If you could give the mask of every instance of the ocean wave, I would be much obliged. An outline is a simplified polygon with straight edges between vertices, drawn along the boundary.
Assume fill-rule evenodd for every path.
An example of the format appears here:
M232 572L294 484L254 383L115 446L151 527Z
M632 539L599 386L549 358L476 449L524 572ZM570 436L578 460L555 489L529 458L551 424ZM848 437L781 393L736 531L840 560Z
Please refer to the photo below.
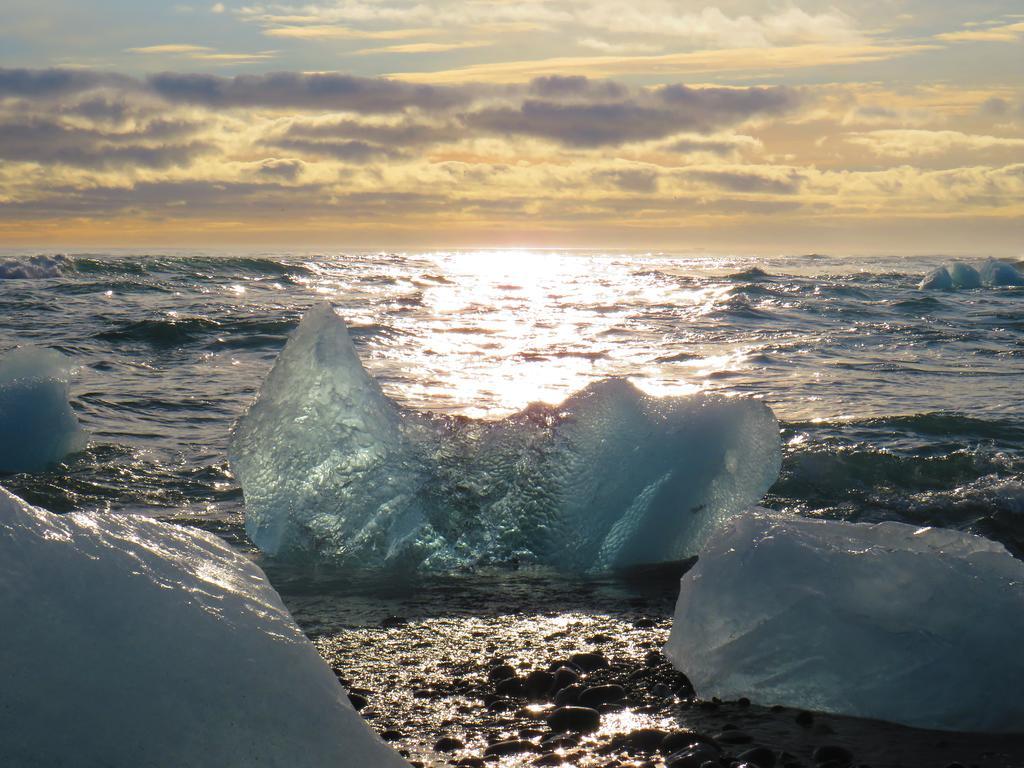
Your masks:
M71 266L71 262L65 255L36 255L22 259L16 259L0 262L0 280L9 280L22 279L29 280L58 278L64 276L64 271Z

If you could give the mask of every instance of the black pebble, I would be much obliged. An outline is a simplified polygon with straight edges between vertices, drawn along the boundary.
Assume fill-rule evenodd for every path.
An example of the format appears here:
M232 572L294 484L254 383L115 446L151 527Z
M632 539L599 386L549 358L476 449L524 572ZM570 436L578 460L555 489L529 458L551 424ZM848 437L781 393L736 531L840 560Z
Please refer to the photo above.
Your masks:
M842 764L848 764L852 762L853 756L849 750L837 745L822 745L815 749L812 756L814 762L819 764L832 762Z
M633 627L640 629L653 628L657 626L657 622L655 620L648 618L643 618L633 622Z
M744 732L737 729L733 729L724 731L714 737L716 742L724 744L736 745L749 744L753 742L753 738Z
M649 728L636 730L621 737L620 741L623 747L628 751L632 753L650 754L656 752L667 736L666 732L659 729Z
M393 729L389 729L381 733L381 738L386 741L396 741L400 740L404 738L404 734L400 731Z
M388 616L379 623L382 628L389 629L405 626L409 623L406 618L398 616Z
M554 674L551 689L556 693L569 686L578 683L580 678L579 673L568 667L559 667Z
M665 761L667 768L701 768L706 763L718 764L719 758L719 751L709 745L701 743L682 751L669 755Z
M484 752L484 756L503 756L519 754L526 752L537 751L537 746L530 742L523 740L508 740L495 743L487 747Z
M814 718L813 714L807 711L800 711L795 717L795 721L800 725L804 727L808 727L812 725L814 721Z
M554 675L546 671L540 670L535 670L529 674L524 682L524 688L527 696L533 700L539 700L550 691L554 682Z
M361 694L352 692L348 692L348 697L354 709L358 711L364 709L369 703L367 698Z
M598 729L600 722L600 716L599 712L591 708L575 706L563 706L554 710L547 718L547 722L550 728L556 732L572 731L579 732L588 732Z
M446 736L439 739L434 745L434 750L441 752L448 752L464 748L464 744L460 739Z
M499 664L488 671L488 679L494 682L516 677L516 672L514 668L507 664Z
M598 669L607 668L609 665L603 654L595 653L577 653L570 657L570 662L585 672L590 672Z
M659 747L659 751L663 754L670 754L675 753L697 744L704 744L717 750L718 748L715 742L711 737L699 732L686 730L674 732L665 737Z
M592 686L585 689L580 693L578 701L580 706L594 708L604 704L608 704L620 701L625 698L625 691L622 686L615 684L609 684L605 685Z
M506 679L499 681L495 689L496 693L500 696L517 697L524 695L525 691L525 687L523 681L515 677L511 677Z
M740 753L737 757L738 760L755 765L759 768L774 768L776 761L776 756L773 751L765 747L755 747Z
M580 695L583 689L582 685L576 684L572 684L558 691L554 699L554 704L558 707L577 704Z

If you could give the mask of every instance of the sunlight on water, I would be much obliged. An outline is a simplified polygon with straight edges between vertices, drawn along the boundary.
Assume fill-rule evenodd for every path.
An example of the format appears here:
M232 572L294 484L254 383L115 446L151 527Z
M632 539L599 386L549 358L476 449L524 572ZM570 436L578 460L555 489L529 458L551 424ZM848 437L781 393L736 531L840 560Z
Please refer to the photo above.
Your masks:
M688 394L706 388L706 377L724 368L731 370L742 364L742 355L729 354L702 360L700 366L677 366L669 375L651 352L652 347L673 346L676 339L654 332L637 315L637 307L654 307L667 318L705 314L725 295L721 289L681 285L656 274L639 274L636 259L544 251L504 250L498 251L431 253L415 257L425 267L418 279L384 272L381 292L390 296L407 281L407 299L417 310L413 316L396 315L390 307L346 317L351 323L370 325L385 323L401 330L401 355L373 349L370 356L378 359L385 388L398 399L415 407L489 417L505 415L536 401L557 403L595 379L624 375L650 394ZM345 264L308 264L315 276L309 287L329 300L343 299L351 288ZM621 338L643 338L644 344L622 345Z

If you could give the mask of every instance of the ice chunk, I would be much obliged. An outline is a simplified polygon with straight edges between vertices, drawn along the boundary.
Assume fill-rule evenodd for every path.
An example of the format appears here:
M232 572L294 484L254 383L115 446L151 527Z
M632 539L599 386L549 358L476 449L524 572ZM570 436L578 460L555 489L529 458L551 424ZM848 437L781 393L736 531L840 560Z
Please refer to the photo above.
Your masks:
M87 436L80 426L69 402L69 386L70 366L66 358L57 351L32 347L20 347L0 357L0 472L37 471L57 462L70 453L83 449L87 442Z
M41 279L61 277L63 273L63 268L68 264L68 257L59 254L53 256L41 255L32 256L27 259L11 260L0 262L0 279Z
M954 286L952 278L948 270L944 267L938 267L927 274L918 285L919 289L926 290L952 290Z
M967 533L888 522L874 525L804 519L783 519L753 514L732 520L711 540L693 570L683 577L666 655L692 679L699 696L727 699L746 696L765 705L779 704L891 721L924 728L988 732L1024 731L1024 701L1019 694L1024 675L1024 660L1019 651L1024 629L1024 563L1013 558L1001 545Z
M192 768L249 768L256 765L295 768L399 766L406 764L367 728L333 674L299 630L258 567L212 535L138 516L84 513L59 516L30 506L0 487L0 710L3 714L0 765L27 768L58 766L188 766Z
M985 285L996 287L1003 286L1019 286L1024 285L1024 276L1013 265L1000 261L989 259L981 268L981 278Z
M977 269L967 264L961 262L957 262L952 264L949 270L953 285L957 288L964 289L972 289L981 287L981 276Z
M284 348L253 406L237 423L230 445L231 464L245 491L247 530L260 549L281 557L323 559L364 568L421 566L439 571L488 563L540 563L578 572L668 560L694 553L715 523L754 504L777 478L780 461L779 427L770 409L759 401L719 397L653 398L621 379L596 382L558 406L536 404L499 422L429 415L399 408L363 369L343 322L327 304L310 310Z

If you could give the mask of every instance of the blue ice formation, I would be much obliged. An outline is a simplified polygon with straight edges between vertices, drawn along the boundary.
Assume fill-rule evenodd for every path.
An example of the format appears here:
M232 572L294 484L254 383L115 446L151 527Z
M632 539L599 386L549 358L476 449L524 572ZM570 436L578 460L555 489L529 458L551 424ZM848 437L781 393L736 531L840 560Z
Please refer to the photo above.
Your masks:
M31 506L0 487L0 710L3 714L0 765L24 768L59 766L177 766L193 768L324 768L396 768L409 765L373 734L352 707L335 676L301 632L259 568L214 535L134 515L99 513L54 514Z
M81 427L69 402L69 386L70 366L66 358L57 351L33 347L19 347L0 357L0 472L38 471L58 462L67 455L84 448L87 442L87 435Z
M1024 631L1024 565L999 544L968 533L888 522L873 525L808 519L789 519L754 513L729 521L708 544L695 567L683 577L666 655L690 677L700 697L730 699L745 695L754 701L891 721L921 728L995 733L1024 731L1024 701L1019 694L1024 674L1024 658L1019 651Z
M945 267L938 267L930 272L923 278L918 287L923 290L952 290L954 286L950 271Z
M0 262L0 280L11 279L43 279L61 277L63 273L63 268L70 262L66 256L58 254L53 256L45 255L38 255L23 259L9 260Z
M1014 266L1005 262L994 260L987 260L980 270L982 280L984 284L992 287L1005 286L1024 286L1024 275Z
M255 402L234 428L228 455L245 494L247 532L263 551L283 558L324 560L363 568L416 567L440 571L485 564L544 564L571 571L601 571L620 566L671 560L694 553L715 525L759 500L776 478L781 464L778 424L770 408L755 400L716 397L658 398L645 395L623 379L595 382L557 406L535 404L501 421L483 421L421 413L398 407L363 368L343 321L325 303L309 311L281 353Z
M1004 262L989 259L981 266L980 270L961 262L956 262L947 267L939 267L926 274L917 287L923 290L939 290L972 289L984 286L989 287L1017 286L1024 285L1024 277L1015 266Z

